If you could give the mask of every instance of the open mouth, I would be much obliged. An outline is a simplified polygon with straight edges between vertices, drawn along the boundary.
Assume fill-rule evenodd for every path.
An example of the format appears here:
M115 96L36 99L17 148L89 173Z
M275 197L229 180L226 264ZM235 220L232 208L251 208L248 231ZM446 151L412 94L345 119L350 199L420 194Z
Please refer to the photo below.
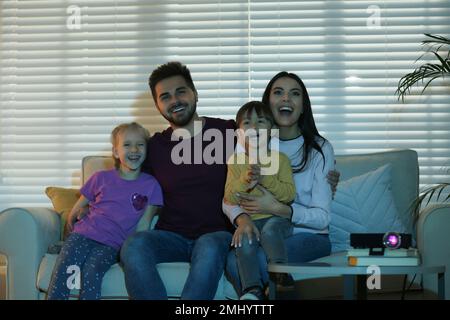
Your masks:
M176 108L171 112L176 113L177 113L184 110L186 108L182 107L178 107Z
M130 155L126 158L131 162L139 162L141 160L142 156L140 155Z
M186 108L187 107L183 104L179 104L175 105L171 110L171 113L178 113L184 111Z
M293 108L289 106L283 106L279 108L279 111L282 112L293 112Z
M283 106L278 109L278 110L281 115L284 115L288 116L289 115L294 111L292 107L288 106Z

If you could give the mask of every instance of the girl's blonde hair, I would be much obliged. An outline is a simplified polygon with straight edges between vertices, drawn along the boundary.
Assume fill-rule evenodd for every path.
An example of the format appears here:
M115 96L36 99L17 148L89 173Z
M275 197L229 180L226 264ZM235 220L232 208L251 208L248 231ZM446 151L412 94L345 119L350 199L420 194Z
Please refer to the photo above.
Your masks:
M146 129L141 125L135 122L130 122L132 123L125 123L121 124L114 128L112 132L111 133L111 142L114 148L115 147L116 147L118 141L119 135L123 133L124 132L131 130L137 131L145 140L147 142L150 136L149 131ZM116 169L120 168L120 160L114 157L114 164Z

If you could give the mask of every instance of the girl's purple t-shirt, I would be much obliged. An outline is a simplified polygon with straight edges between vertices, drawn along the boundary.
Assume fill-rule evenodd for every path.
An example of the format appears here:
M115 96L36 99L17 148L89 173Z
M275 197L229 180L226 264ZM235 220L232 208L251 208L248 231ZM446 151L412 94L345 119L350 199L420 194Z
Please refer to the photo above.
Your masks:
M124 180L116 169L97 172L88 180L80 190L81 194L89 200L89 211L84 218L76 223L73 231L86 237L119 250L126 238L135 231L137 224L148 205L163 206L163 199L161 187L157 180L153 176L141 172L137 180Z

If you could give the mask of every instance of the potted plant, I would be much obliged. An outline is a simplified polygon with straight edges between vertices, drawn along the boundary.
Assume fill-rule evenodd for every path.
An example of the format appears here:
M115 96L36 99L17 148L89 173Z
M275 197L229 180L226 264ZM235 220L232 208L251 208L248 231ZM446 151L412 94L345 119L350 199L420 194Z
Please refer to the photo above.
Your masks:
M397 98L404 100L406 95L410 93L412 87L416 85L423 85L422 94L432 81L438 78L444 78L450 76L450 39L443 36L437 35L425 34L429 39L422 41L422 45L426 46L426 51L415 61L422 59L425 55L429 55L433 56L437 59L436 63L425 63L416 68L414 71L403 76L399 81L396 92ZM450 199L450 194L445 195L445 189L449 188L450 182L441 182L436 185L426 188L412 204L413 216L414 222L417 222L420 210L423 204L428 205L435 194L436 196L436 201L448 202Z

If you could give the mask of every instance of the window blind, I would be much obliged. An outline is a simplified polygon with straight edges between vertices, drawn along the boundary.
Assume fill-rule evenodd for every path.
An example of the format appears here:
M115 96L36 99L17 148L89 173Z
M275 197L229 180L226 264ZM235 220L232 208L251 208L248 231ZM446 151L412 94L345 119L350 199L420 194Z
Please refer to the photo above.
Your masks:
M43 189L47 186L79 186L82 156L110 153L109 135L114 126L122 122L139 121L152 132L164 129L167 124L157 111L148 88L148 76L155 67L168 61L178 60L189 66L199 93L198 111L200 115L233 118L238 108L250 99L260 99L266 84L275 73L284 70L297 73L304 81L309 92L318 130L333 143L336 154L366 153L396 148L412 148L419 153L422 186L448 178L446 171L450 162L450 99L448 82L437 80L422 96L418 89L401 104L394 94L399 78L416 67L414 62L421 54L421 44L425 33L450 35L450 3L446 0L378 1L250 1L234 0L212 1L203 0L181 1L84 0L62 1L40 0L5 0L0 2L0 209L16 206L50 206Z

